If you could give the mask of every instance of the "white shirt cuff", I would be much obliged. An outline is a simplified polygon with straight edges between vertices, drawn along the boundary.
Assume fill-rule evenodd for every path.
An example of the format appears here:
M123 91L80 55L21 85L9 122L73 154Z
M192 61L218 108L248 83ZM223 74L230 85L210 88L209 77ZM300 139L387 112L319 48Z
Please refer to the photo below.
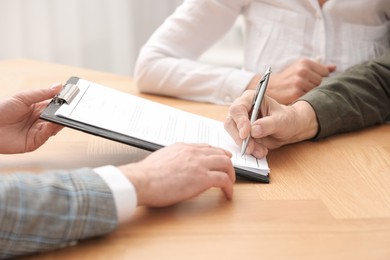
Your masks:
M220 87L217 94L218 100L222 100L222 104L233 104L234 100L241 96L246 89L248 85L253 78L257 74L243 70L233 69L225 81Z
M110 165L96 168L94 170L107 184L112 191L117 211L118 220L119 224L126 222L129 220L134 212L137 205L137 195L135 189L133 185L127 177L117 168Z

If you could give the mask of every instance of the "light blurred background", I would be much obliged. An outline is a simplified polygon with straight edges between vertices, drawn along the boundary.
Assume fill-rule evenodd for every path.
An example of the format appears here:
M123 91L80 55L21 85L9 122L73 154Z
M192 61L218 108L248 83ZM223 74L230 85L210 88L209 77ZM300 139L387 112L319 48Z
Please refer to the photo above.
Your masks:
M0 0L0 33L1 37L0 50L0 60L21 58L52 62L119 74L132 76L135 62L140 48L159 25L172 13L183 0ZM242 22L238 19L236 24L224 38L199 58L206 63L221 64L240 67L242 63Z

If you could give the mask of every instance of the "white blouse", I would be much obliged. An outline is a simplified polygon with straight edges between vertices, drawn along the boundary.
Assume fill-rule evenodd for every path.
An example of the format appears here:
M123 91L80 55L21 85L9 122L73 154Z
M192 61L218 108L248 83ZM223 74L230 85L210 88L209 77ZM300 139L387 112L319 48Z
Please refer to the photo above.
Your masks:
M390 45L390 0L328 0L321 8L317 0L186 0L155 32L141 50L136 64L135 75L139 89L144 92L166 95L192 100L223 104L229 104L243 92L255 73L263 74L269 65L275 73L281 71L298 59L304 57L318 60L325 64L333 64L337 66L336 74L353 65L380 56ZM212 66L198 62L197 58L221 38L231 27L239 15L243 15L245 22L244 64L242 69Z

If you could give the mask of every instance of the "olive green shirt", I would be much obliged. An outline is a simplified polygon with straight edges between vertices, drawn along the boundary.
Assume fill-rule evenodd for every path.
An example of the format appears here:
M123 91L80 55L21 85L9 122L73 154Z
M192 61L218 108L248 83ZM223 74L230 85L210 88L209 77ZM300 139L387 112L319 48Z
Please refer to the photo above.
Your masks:
M309 102L316 112L319 125L319 130L315 139L320 139L334 134L348 132L383 123L390 120L390 51L387 51L384 55L374 60L358 65L352 67L341 74L335 77L324 80L322 84L318 87L309 92L300 99Z

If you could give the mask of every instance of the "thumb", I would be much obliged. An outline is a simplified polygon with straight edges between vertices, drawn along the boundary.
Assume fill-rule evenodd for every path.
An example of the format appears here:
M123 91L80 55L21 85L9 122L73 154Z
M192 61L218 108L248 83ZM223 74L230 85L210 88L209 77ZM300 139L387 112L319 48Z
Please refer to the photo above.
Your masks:
M46 100L52 98L61 91L62 87L62 84L58 83L49 88L40 89L27 91L16 94L15 97L16 98L20 100L28 106L32 105L33 104L41 102Z
M275 123L272 117L273 116L266 116L254 122L253 126L252 124L251 134L253 138L261 138L269 136L274 134L276 130Z

